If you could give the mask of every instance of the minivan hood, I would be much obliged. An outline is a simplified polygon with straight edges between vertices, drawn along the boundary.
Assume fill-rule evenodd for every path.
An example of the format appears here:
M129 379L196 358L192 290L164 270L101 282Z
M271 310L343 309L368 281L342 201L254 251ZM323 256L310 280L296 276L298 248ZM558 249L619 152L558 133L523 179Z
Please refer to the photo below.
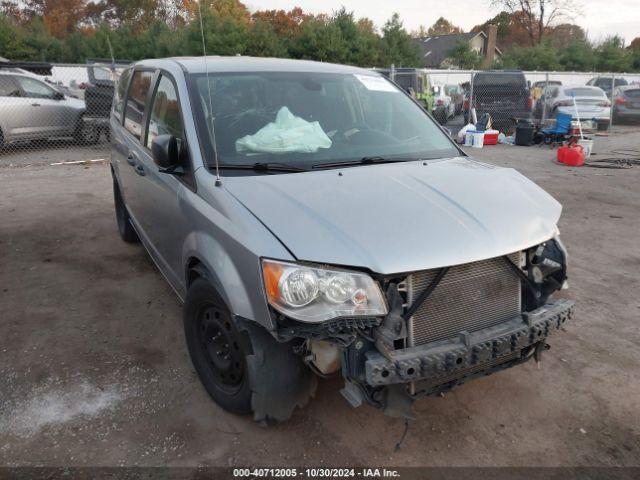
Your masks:
M465 158L457 157L443 160L408 162L286 174L227 177L222 181L226 189L248 209L300 260L337 265L362 267L381 274L399 273L461 264L511 253L543 242L556 234L562 206L538 186L514 170L487 165Z

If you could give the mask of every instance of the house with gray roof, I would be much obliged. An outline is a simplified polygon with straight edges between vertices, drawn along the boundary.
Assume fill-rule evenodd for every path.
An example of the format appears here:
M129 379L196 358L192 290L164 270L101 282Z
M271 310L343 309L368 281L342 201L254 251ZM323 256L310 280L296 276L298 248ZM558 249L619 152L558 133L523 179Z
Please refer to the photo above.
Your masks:
M487 33L481 31L458 34L431 36L415 39L419 45L421 50L421 56L423 60L423 67L428 68L450 68L451 66L448 62L448 53L457 46L458 42L467 42L472 50L478 52L483 58L483 67L488 67L492 64L494 59L502 56L502 52L496 44L497 27L490 25Z

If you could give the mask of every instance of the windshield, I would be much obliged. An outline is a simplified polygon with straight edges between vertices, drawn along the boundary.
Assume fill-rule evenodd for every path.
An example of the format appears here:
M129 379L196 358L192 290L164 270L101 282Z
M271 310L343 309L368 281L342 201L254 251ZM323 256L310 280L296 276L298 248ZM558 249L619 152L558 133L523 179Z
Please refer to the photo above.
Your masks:
M320 163L347 162L369 157L381 157L393 159L426 158L441 158L460 154L447 136L412 100L384 78L371 74L302 73L298 72L250 72L252 73L210 74L209 82L204 74L192 74L189 81L199 133L208 163L212 165L214 137L220 165L244 165L259 162L274 162L307 168ZM208 93L208 83L211 91L211 102L215 127L212 133Z

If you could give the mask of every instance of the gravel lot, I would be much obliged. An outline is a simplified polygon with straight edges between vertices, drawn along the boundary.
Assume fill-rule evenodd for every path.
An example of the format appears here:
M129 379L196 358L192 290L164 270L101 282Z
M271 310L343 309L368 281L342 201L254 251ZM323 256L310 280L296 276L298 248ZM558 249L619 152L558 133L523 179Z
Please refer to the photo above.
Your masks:
M533 362L466 384L443 397L421 399L401 450L393 453L404 424L368 407L353 409L339 395L339 380L321 381L316 398L286 424L263 428L247 418L227 414L209 399L196 377L188 357L182 333L181 306L142 248L120 242L116 230L108 164L49 166L54 161L104 158L109 152L63 145L47 151L0 153L0 431L0 465L181 466L277 465L470 466L585 466L640 465L640 202L640 167L622 170L560 167L552 162L555 153L547 148L498 146L471 152L479 159L497 165L514 167L541 185L565 206L560 228L571 256L569 296L578 302L577 319L554 337L539 370ZM597 138L598 159L619 148L640 148L640 127L626 127L610 138Z

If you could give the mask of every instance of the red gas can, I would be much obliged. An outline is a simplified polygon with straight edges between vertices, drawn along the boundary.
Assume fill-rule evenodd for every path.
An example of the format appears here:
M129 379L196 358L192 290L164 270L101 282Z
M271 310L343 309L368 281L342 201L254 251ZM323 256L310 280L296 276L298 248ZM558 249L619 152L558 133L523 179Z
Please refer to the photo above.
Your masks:
M585 156L584 151L581 145L572 145L567 147L564 153L562 154L558 151L558 160L568 166L583 166L585 161Z
M559 163L564 163L564 158L565 158L568 147L564 146L560 146L557 151L557 159Z

